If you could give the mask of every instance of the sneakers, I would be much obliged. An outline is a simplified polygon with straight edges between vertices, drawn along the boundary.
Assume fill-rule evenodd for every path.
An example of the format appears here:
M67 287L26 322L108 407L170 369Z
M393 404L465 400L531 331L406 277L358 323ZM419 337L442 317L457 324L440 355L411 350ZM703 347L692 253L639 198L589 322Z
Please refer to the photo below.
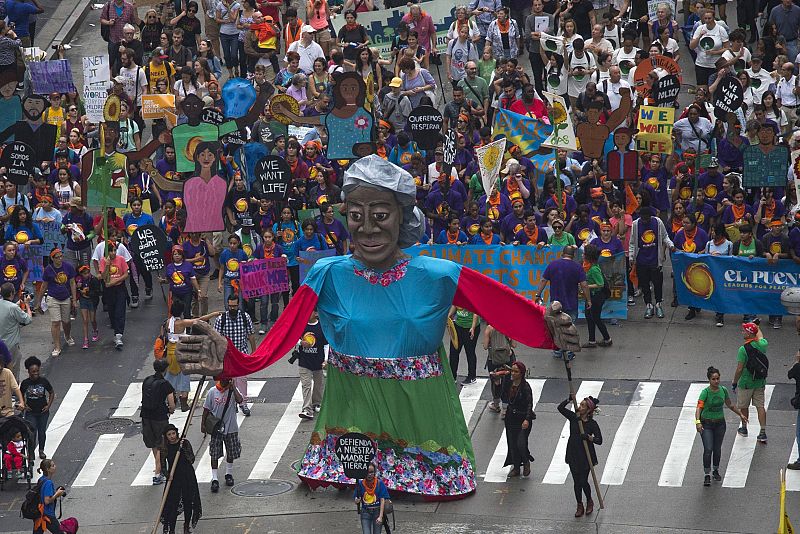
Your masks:
M212 479L210 488L212 493L217 493L219 490L219 481L217 480L213 480Z
M566 353L566 357L567 361L572 361L575 357L575 353L571 351L567 351Z
M122 338L122 334L115 334L114 339L114 345L115 349L120 350L122 350L123 344Z
M665 316L664 312L663 311L662 305L659 301L659 303L656 303L655 307L656 315L659 318L664 318Z
M744 437L746 437L748 436L748 432L747 427L743 425L744 426L740 426L737 430L738 434Z
M464 386L475 384L477 382L475 378L470 379L468 378L464 380L460 383Z
M262 324L259 329L258 332L259 335L263 335L266 333L265 329L265 325Z
M89 342L88 338L84 338L83 344L81 348L85 350L89 348Z
M321 408L321 405L319 404L315 404L314 403L313 408L315 412L320 412Z
M779 318L776 318L773 324L772 323L773 329L781 329L782 325L782 317L777 317Z
M612 346L613 342L614 341L610 338L606 340L605 339L598 342L598 346L603 347L608 347Z
M633 295L629 295L627 301L627 305L630 306L635 306L636 302L635 303L635 298Z
M647 304L645 313L644 317L645 319L649 319L653 318L654 314L654 308L652 304Z
M715 322L715 326L720 328L724 326L724 315L720 314L716 314L715 318L716 324Z
M720 481L723 479L722 478L718 470L719 469L714 469L712 473L713 480L716 481Z
M800 470L800 459L792 463L787 464L787 469L792 470Z
M95 329L92 334L91 339L92 342L97 342L99 339L99 332Z
M558 350L553 350L552 353L553 358L558 359L562 359L563 357L562 351Z
M75 346L75 341L73 337L68 337L70 338L67 338L65 342L66 342L67 346L71 346L69 347Z
M240 407L241 410L244 415L244 416L249 417L251 414L250 408L245 404L242 404Z
M704 474L704 480L703 485L707 487L711 485L711 476L710 474L706 474L705 476Z
M697 316L697 312L694 309L690 308L684 319L688 321L693 319Z
M159 485L163 484L166 480L166 477L162 474L158 474L152 478L152 485Z
M765 432L766 431L762 429L759 433L757 437L757 441L760 443L766 444L767 442L767 436Z
M639 297L642 295L642 291L640 288L636 288L634 292L634 297Z
M596 348L597 346L597 342L595 341L588 341L580 345L583 348Z
M139 297L138 295L136 296L132 296L131 298L131 302L130 304L131 308L138 308L139 304Z
M496 413L499 413L501 410L500 406L496 403L495 402L491 402L488 406L488 409Z
M51 352L51 357L56 357L60 356L61 353L61 349L57 348L54 348Z
M230 487L234 486L234 479L232 475L228 474L225 475L225 480L226 486Z
M145 300L151 300L153 297L152 292L152 288L145 288Z
M307 420L313 420L314 416L314 415L304 411L303 411L298 414L298 416L301 418Z

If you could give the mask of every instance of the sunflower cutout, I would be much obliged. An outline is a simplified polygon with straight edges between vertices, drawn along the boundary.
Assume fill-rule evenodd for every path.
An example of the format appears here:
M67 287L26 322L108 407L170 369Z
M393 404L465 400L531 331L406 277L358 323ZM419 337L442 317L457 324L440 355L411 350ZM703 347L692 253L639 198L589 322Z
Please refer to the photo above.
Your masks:
M501 156L500 146L495 145L487 148L487 149L484 153L483 158L484 166L488 169L493 169L497 166L499 159Z
M553 115L552 120L554 125L559 124L566 122L567 118L567 113L563 105L559 102L555 102L553 106Z

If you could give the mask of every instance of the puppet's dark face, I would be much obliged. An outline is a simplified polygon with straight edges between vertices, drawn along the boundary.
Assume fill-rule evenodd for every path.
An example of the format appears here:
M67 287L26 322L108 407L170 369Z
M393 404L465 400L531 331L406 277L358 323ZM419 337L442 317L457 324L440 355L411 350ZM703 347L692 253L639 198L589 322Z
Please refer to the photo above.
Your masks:
M181 103L184 114L191 120L199 120L203 110L203 101L194 95L188 95Z
M23 102L23 112L26 118L32 121L38 121L41 117L46 106L45 99L28 97Z
M104 147L107 152L111 152L115 150L117 142L119 138L119 130L116 124L109 123L105 123L103 127L104 139Z
M347 218L348 228L353 238L355 257L364 263L368 267L384 270L391 267L399 252L398 239L403 216L402 210L392 191L365 187L358 187L348 194L347 203Z
M5 98L11 98L14 94L16 90L17 84L16 80L12 80L12 81L4 83L3 85L0 85L0 95Z

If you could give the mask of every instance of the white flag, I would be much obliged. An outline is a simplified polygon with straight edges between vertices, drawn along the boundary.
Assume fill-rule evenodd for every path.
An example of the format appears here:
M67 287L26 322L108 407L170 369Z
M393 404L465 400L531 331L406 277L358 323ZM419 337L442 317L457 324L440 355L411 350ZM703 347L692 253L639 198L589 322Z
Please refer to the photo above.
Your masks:
M543 95L549 100L553 110L553 114L550 118L553 127L553 131L549 137L542 143L542 147L559 148L570 150L578 150L573 125L564 98L555 94L543 91Z
M502 138L476 149L476 151L483 188L488 198L495 185L499 176L505 150L506 138Z

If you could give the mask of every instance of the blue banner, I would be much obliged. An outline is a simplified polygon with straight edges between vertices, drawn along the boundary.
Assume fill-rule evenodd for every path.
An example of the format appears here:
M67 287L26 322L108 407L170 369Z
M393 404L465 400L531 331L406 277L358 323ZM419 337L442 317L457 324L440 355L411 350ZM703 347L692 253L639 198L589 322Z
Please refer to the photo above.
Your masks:
M563 247L551 246L539 249L533 246L509 246L492 245L488 246L428 245L409 247L405 252L412 256L423 255L449 260L468 267L500 282L528 299L534 300L543 273L548 264L559 257ZM599 264L611 287L611 296L604 304L602 317L606 318L627 319L627 289L624 253L620 253L612 257L601 257ZM543 295L544 302L549 302L549 292L546 288ZM579 305L579 317L583 317L583 300ZM581 261L580 256L576 261Z
M780 260L775 264L768 264L766 259L760 258L749 259L745 257L700 255L677 252L672 255L672 262L679 304L731 314L753 314L784 315L789 314L780 301L780 294L787 287L794 287L800 285L800 266L789 260Z

